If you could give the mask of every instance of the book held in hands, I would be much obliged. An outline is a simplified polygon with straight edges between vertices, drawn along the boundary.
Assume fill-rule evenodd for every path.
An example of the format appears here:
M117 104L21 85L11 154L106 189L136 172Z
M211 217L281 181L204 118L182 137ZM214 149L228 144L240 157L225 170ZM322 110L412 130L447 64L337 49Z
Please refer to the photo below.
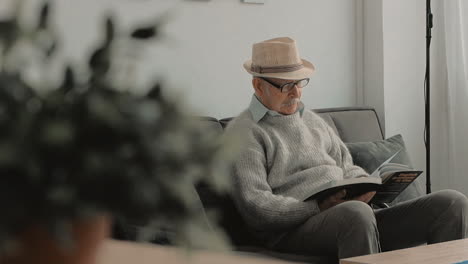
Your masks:
M376 191L375 195L369 203L376 204L390 203L414 181L423 171L414 170L408 166L389 162L402 150L400 150L380 165L370 176L351 178L335 181L328 182L311 191L311 196L307 199L315 199L320 202L341 190L345 189L346 193L345 200L350 200L365 193L372 191Z

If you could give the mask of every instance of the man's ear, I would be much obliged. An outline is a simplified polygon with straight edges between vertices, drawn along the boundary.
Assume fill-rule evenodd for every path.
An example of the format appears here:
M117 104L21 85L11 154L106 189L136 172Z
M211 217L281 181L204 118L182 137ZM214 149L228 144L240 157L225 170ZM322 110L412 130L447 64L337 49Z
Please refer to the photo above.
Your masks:
M258 97L262 97L264 92L262 87L261 82L259 78L255 78L255 76L252 80L252 85L255 91L255 93Z

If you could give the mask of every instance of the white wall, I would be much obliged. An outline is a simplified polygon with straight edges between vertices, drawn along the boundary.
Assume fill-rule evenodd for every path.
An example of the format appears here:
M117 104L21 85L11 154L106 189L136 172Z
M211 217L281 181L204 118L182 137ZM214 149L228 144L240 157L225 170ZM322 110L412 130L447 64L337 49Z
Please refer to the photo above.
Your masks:
M425 169L425 150L423 138L424 128L424 91L423 87L425 70L425 0L393 0L383 2L384 60L384 89L386 132L387 136L402 133L415 168ZM417 180L423 181L423 176Z
M397 134L402 134L414 167L425 171L424 122L424 93L425 51L425 0L364 0L364 43L365 47L364 58L364 104L375 107L381 119L385 120L385 133L387 137ZM418 179L425 187L425 175Z
M424 122L425 118L423 85L425 69L425 20L426 0L363 0L364 18L364 104L375 107L381 119L385 119L387 137L400 133L403 135L414 167L425 170ZM432 10L434 14L434 22L433 37L431 49L431 156L431 178L433 191L448 188L453 188L463 191L464 186L457 185L446 175L449 170L448 163L448 136L445 128L447 124L447 96L445 87L447 80L444 39L443 1L432 1ZM425 187L425 174L418 179Z
M355 58L354 34L355 30L354 1L317 1L305 0L283 1L269 1L264 5L252 5L242 4L238 1L225 0L202 3L185 3L180 7L178 19L168 25L168 29L179 41L180 47L164 50L168 62L171 56L180 58L180 61L164 65L170 79L175 82L180 75L174 74L182 63L184 69L183 80L179 79L180 87L191 88L187 92L190 102L207 115L222 116L235 115L246 107L252 93L250 77L242 68L242 63L251 56L251 43L278 36L291 36L297 40L302 56L313 62L317 68L317 73L313 78L308 90L304 90L303 101L312 108L351 105L355 105L356 83L354 66Z
M65 53L76 61L82 59L99 37L98 24L102 15L110 10L117 14L119 25L126 29L140 21L146 21L168 11L171 15L164 28L164 37L153 46L144 58L146 78L155 78L161 75L167 81L169 89L182 93L185 100L201 114L222 117L235 115L247 106L252 92L249 75L242 69L242 64L250 55L252 43L277 36L290 36L297 39L301 54L316 65L317 71L302 97L308 107L315 108L356 105L360 104L374 106L385 125L386 136L402 133L415 167L425 169L425 153L423 141L424 113L423 97L425 26L425 0L354 0L350 1L328 0L267 0L265 5L242 4L239 0L187 1L163 0L142 1L136 0L61 0L57 2L57 24L64 36ZM434 96L439 96L437 86L443 85L444 77L440 63L433 66L434 82ZM444 32L437 28L438 23L436 14L433 53L436 60L444 55L439 52L437 40ZM444 123L444 116L435 114L444 109L444 105L433 105L433 124ZM443 140L438 140L433 147L444 148ZM435 167L434 175L443 173L444 168ZM0 11L5 10L7 1L1 1ZM444 183L440 178L435 180L436 188ZM435 1L434 8L437 12L439 2ZM443 138L443 134L433 136Z
M363 78L363 104L374 107L378 115L385 132L385 111L384 88L384 50L382 8L382 0L363 0L363 16L364 18L362 22L363 32L363 59L364 63Z
M449 181L448 172L449 171L448 164L448 136L446 128L448 125L447 97L445 85L447 76L446 72L445 49L445 44L444 23L442 13L443 1L432 1L432 11L434 14L434 27L432 32L433 38L431 46L431 173L432 189L437 190L444 189L450 186L453 188L455 186Z
M182 92L187 102L202 114L217 117L234 116L248 106L252 92L250 77L243 69L242 63L250 57L252 43L279 36L291 36L297 40L302 57L310 60L316 65L317 71L303 95L303 100L309 108L351 106L356 104L356 33L355 0L350 1L328 0L269 0L263 5L244 4L237 0L187 1L163 0L142 1L136 0L58 0L57 5L57 24L65 36L66 54L76 60L82 59L89 49L98 39L98 24L101 15L109 10L113 10L119 16L119 24L126 28L138 21L144 21L170 9L172 15L164 28L165 37L154 46L144 58L147 66L145 72L147 78L164 77L171 89ZM2 1L0 6L4 5L6 1Z

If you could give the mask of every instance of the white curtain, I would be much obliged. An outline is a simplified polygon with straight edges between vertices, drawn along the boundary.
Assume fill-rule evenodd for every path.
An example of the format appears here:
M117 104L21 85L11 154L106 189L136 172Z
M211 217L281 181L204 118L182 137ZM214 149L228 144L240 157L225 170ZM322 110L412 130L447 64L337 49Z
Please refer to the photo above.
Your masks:
M446 67L444 74L445 77L438 89L443 89L444 96L434 100L444 100L443 104L445 105L442 115L445 117L442 123L431 125L438 134L444 134L443 147L440 149L431 149L434 154L432 161L434 170L438 174L433 177L438 177L435 182L442 188L449 188L458 190L468 195L468 0L443 0L442 13L443 21L440 21L443 27L443 34L434 37L441 37L445 39L438 48L443 49L442 53L442 59ZM443 155L436 152L443 151ZM433 139L437 142L438 138Z

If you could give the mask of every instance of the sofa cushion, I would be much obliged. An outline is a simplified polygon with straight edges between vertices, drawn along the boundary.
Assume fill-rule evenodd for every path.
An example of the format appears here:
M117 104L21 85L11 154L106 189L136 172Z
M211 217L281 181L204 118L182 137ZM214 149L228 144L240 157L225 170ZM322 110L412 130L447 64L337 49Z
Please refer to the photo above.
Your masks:
M403 139L401 135L396 135L384 140L370 141L362 142L346 143L346 147L347 146L353 158L353 163L363 168L366 172L371 173L383 162L394 154L401 149L402 151L396 156L394 158L391 162L403 164L412 167L411 162L406 151L405 145Z
M260 244L252 234L236 208L232 199L229 194L221 194L208 185L203 182L199 182L195 187L205 210L209 212L214 212L217 216L217 224L220 225L229 237L234 246L240 245L247 246L258 246ZM224 126L233 118L229 118L221 122L212 117L198 117L200 124L206 133L212 134L216 135L222 133Z
M399 163L412 167L411 162L404 143L402 135L396 135L385 140L370 141L364 142L346 143L347 146L353 158L353 163L363 168L366 172L371 173L381 164L401 149L401 152L396 155L392 161L394 163ZM394 204L421 196L423 193L423 187L420 181L417 180L410 185L391 203Z

